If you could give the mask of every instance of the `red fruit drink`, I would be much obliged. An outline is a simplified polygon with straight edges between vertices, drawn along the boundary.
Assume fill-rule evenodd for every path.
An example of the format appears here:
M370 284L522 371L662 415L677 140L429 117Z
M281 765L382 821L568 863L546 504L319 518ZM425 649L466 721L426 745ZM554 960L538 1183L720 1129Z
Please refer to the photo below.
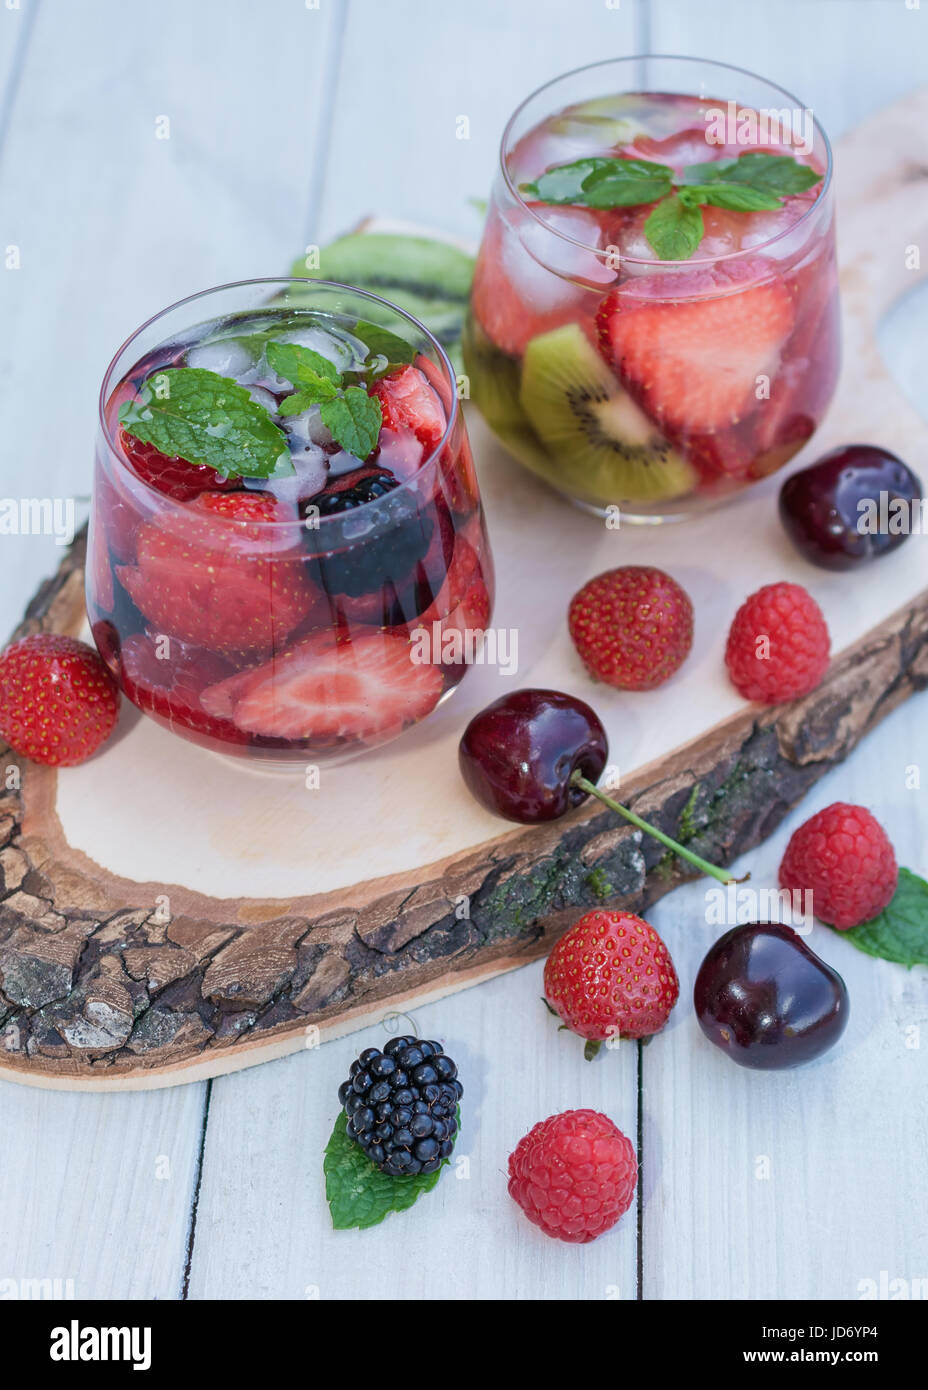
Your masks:
M669 517L704 507L777 469L811 437L833 395L839 364L839 319L829 148L823 130L786 94L739 70L692 60L648 58L596 65L559 79L527 100L509 122L476 271L464 354L473 398L501 439L522 462L571 499L599 511L615 503L629 519ZM643 79L654 84L630 91L627 84Z
M387 741L430 713L459 682L491 616L493 573L474 470L448 359L425 329L385 302L343 286L254 281L194 296L147 325L122 348L104 380L87 568L87 606L98 648L129 699L166 727L211 749L261 761L304 764L341 760Z

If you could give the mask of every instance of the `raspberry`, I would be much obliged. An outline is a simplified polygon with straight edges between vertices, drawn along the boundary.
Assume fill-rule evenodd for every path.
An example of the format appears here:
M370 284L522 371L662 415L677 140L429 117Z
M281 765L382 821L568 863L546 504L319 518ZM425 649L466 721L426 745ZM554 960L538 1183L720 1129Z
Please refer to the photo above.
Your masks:
M893 848L883 829L866 808L836 801L815 815L793 832L779 870L779 885L786 890L811 890L813 912L820 920L841 930L846 930L875 917L888 905L896 889L898 870Z
M346 1112L348 1134L383 1172L391 1176L426 1174L436 1171L452 1151L457 1131L456 1107L463 1093L455 1065L439 1043L405 1036L389 1040L383 1051L367 1048L350 1067L349 1076L339 1089L339 1100Z
M594 1056L600 1041L615 1036L638 1038L649 1036L663 1028L679 995L679 983L669 952L654 928L638 916L622 911L595 910L587 913L557 942L546 963L544 974L545 997L567 1028L594 1043L587 1050L587 1057Z
M637 1180L637 1164L633 1145L608 1117L590 1109L565 1111L538 1123L519 1142L509 1158L509 1193L530 1220L549 1236L572 1243L587 1243L613 1227L632 1202Z
M569 632L583 663L593 678L623 690L649 690L661 685L675 673L690 651L693 634L693 607L687 594L672 577L654 567L628 566L607 571L588 582L572 599L568 613Z
M792 583L782 582L763 587L747 599L736 614L728 637L725 659L732 682L743 698L767 704L775 704L808 694L820 684L828 665L830 642L827 626L819 606L803 587Z

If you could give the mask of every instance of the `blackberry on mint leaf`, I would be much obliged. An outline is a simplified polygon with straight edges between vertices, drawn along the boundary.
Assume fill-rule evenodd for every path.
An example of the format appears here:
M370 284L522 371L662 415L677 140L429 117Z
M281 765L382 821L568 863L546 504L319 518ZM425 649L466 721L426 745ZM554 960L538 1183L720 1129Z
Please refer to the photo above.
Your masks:
M339 1089L339 1100L347 1114L347 1132L377 1167L392 1177L432 1173L451 1155L457 1132L457 1107L463 1092L456 1066L436 1041L421 1041L409 1035L390 1040L382 1051L372 1048L365 1050L351 1066L348 1078Z

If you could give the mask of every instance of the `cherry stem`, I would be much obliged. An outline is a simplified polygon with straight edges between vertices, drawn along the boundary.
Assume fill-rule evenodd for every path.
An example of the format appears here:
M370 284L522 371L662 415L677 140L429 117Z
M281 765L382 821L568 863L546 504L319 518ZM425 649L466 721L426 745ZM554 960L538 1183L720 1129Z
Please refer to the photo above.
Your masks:
M571 775L571 784L596 798L638 828L654 838L705 874L711 876L723 884L743 883L749 878L750 873L739 879L705 860L638 816L631 810L612 799L586 778L578 770Z

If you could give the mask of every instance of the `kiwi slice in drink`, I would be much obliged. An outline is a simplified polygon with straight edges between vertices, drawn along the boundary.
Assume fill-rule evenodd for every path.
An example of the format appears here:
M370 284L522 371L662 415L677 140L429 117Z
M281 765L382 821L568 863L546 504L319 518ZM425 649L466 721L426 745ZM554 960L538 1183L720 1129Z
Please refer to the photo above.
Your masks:
M663 438L657 429L628 395L577 324L569 324L530 340L525 353L520 394L521 405L551 459L546 475L560 490L600 504L666 501L689 493L698 481L698 473Z

